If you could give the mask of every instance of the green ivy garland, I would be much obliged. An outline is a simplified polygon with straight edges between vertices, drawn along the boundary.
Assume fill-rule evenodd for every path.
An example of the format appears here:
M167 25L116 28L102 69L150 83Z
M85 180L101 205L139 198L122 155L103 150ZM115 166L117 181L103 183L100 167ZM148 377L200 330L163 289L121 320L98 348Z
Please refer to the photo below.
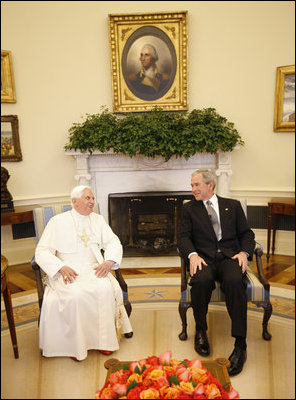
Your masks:
M190 112L166 112L155 106L151 111L140 114L127 113L119 116L110 112L104 107L101 113L91 115L87 113L84 123L75 123L70 127L68 142L65 146L65 150L78 150L91 153L96 150L103 152L112 150L116 153L128 154L131 158L139 154L149 157L162 156L167 162L172 156L181 157L187 159L197 153L215 153L219 150L223 152L232 151L236 145L244 145L244 142L232 122L228 122L226 118L219 115L214 108L207 108L200 110L195 109Z

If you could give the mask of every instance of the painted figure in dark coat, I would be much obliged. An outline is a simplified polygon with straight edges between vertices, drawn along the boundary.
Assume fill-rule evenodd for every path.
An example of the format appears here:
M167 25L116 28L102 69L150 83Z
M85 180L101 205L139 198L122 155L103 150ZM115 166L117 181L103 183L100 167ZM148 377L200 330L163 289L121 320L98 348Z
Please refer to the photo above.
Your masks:
M142 65L141 69L138 73L129 75L129 79L131 83L133 88L139 93L143 93L144 97L148 95L155 96L162 93L168 84L170 77L168 74L160 73L157 68L156 63L158 59L158 55L154 46L150 44L145 44L142 48L140 56L140 60Z

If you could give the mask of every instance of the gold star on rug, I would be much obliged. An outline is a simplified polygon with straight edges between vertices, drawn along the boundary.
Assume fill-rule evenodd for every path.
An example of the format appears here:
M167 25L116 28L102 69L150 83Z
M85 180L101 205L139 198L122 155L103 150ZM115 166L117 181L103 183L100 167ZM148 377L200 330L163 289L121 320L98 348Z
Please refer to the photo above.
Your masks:
M166 292L164 291L158 291L157 289L153 289L153 290L149 292L146 292L144 293L148 295L148 298L156 297L163 298L163 295L162 294Z

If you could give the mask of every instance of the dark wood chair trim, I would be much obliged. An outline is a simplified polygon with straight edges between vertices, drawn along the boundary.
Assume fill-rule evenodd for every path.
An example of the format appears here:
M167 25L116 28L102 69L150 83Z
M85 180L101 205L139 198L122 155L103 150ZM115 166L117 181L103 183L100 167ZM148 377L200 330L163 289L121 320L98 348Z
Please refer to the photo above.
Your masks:
M262 336L264 340L271 340L272 335L268 331L268 322L271 316L272 312L272 305L269 299L265 301L252 301L257 307L261 307L264 309L263 320L262 326L263 326ZM188 338L187 331L187 312L188 308L192 307L191 302L185 301L180 298L179 307L179 314L181 319L182 325L182 330L179 336L179 340L185 340ZM263 270L262 263L262 258L263 252L261 248L257 247L254 252L256 259L257 275L260 282L263 286L266 291L270 293L270 285L265 277ZM189 271L189 260L185 260L179 253L181 261L181 293L187 290L187 286Z
M10 291L8 285L8 278L7 267L2 274L2 270L1 273L1 292L3 295L8 324L13 348L14 356L17 360L19 357L17 339L15 325L13 310ZM1 256L1 263L4 261L3 256Z

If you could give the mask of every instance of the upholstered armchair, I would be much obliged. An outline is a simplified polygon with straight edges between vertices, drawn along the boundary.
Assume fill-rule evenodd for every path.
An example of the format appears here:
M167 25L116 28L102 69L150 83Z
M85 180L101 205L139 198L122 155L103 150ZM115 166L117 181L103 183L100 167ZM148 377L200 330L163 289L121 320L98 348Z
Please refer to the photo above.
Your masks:
M58 205L50 206L38 207L33 210L35 231L36 235L36 242L37 244L48 221L55 215L72 209L71 204L56 204ZM44 272L36 262L34 256L31 261L31 265L35 273L37 287L39 307L40 311L41 311L44 293L46 277ZM126 283L122 275L120 268L113 271L118 282L122 290L125 309L126 309L128 316L130 316L132 309L131 304L128 298L128 288ZM99 207L97 203L94 208L94 212L99 213Z
M254 255L256 262L257 271L253 272L249 265L247 269L246 279L247 285L246 290L248 302L251 302L258 307L262 307L264 311L262 324L263 328L262 335L264 340L271 340L271 335L268 331L268 322L272 313L272 305L270 301L270 285L264 275L262 264L263 247L259 244L257 242ZM179 303L179 312L182 323L182 330L179 336L179 340L186 340L188 336L187 333L187 312L188 308L192 307L190 290L191 288L188 283L190 279L189 266L189 260L183 258L180 254L181 262L181 297ZM213 291L210 303L221 302L225 302L225 297L223 292L220 287L220 283L216 281L216 287ZM246 203L242 203L243 208L246 214Z

